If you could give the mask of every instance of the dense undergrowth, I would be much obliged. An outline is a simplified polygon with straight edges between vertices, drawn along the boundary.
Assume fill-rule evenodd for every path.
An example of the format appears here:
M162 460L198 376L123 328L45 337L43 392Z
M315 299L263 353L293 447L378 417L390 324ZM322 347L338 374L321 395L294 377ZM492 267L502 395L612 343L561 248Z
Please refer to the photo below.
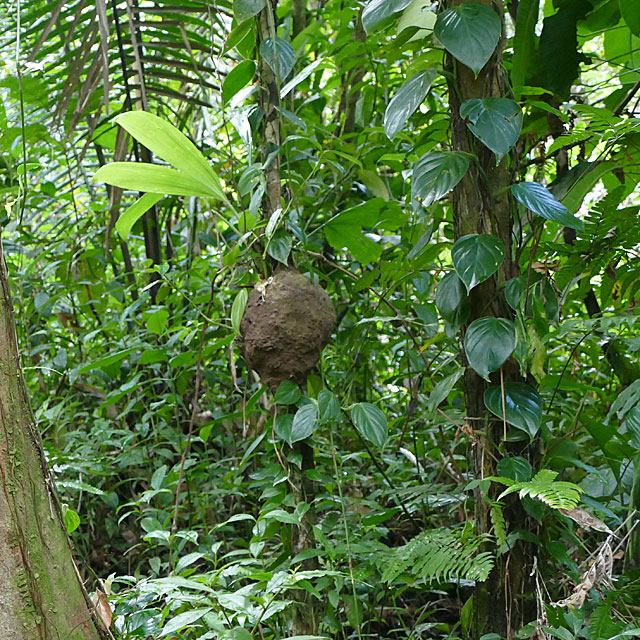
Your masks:
M514 228L514 258L523 275L501 285L512 311L517 340L512 360L535 392L502 385L497 366L491 380L503 441L492 451L466 416L462 327L466 292L452 285L453 214L447 198L420 205L431 194L412 171L420 157L449 145L446 71L436 77L401 134L385 135L385 108L407 78L441 62L442 47L424 48L394 25L365 37L356 8L331 1L308 13L308 26L294 35L290 5L279 7L280 33L296 50L296 71L310 71L282 101L284 210L270 230L258 211L266 188L260 121L263 112L250 92L258 57L252 23L236 24L226 4L214 21L207 3L182 3L201 13L171 12L192 43L221 48L183 54L196 65L193 84L165 77L166 93L153 73L181 62L167 42L163 60L148 63L149 108L189 133L217 172L234 209L205 198L166 196L125 234L113 226L124 210L115 189L90 180L105 159L136 159L132 141L124 143L110 117L128 103L119 52L133 58L135 45L109 37L110 113L103 108L101 87L80 96L66 88L67 73L91 84L72 64L57 27L38 45L37 33L49 19L43 6L23 7L23 49L33 51L39 63L22 67L19 85L9 58L2 63L0 168L5 208L0 217L18 324L24 372L82 574L90 591L107 594L117 638L284 639L307 628L332 638L465 638L470 633L474 587L519 544L531 550L531 623L517 637L608 638L640 635L640 554L634 509L640 502L640 395L637 295L640 278L637 183L640 149L636 110L615 107L636 82L637 53L622 51L632 34L612 2L594 2L577 19L580 49L594 48L591 61L561 86L533 73L518 96L525 117L518 144L508 159L519 179L542 182L585 223L577 237L551 217L544 223L521 207ZM255 285L269 261L288 261L325 288L334 303L339 325L304 389L287 382L273 395L243 361L238 332L238 298ZM182 41L179 29L149 7L146 40ZM62 3L69 37L78 43L91 16L74 2ZM494 478L475 477L472 460L482 453L498 461ZM473 512L478 501L489 503L490 524L479 532ZM215 67L223 91L205 86L199 65ZM504 63L514 73L514 23L506 18L510 37ZM233 33L231 54L213 28ZM514 503L522 504L527 521L510 520ZM570 3L547 3L547 19ZM123 202L135 202L136 193L127 189ZM498 593L494 605L503 608L506 596Z

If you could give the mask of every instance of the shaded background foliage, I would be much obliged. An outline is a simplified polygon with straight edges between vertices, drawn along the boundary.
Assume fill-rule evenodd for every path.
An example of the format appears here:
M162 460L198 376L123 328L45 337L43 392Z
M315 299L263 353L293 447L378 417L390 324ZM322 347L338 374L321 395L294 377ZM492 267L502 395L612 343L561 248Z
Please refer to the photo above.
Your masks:
M262 55L256 19L238 17L265 3L59 1L4 4L0 125L2 226L19 323L25 373L86 581L110 595L120 637L251 638L292 636L293 601L309 593L324 636L463 637L469 624L469 596L491 562L478 552L474 533L471 452L482 445L467 422L461 389L462 345L459 301L449 314L438 285L452 272L452 215L448 198L429 198L417 167L424 154L449 150L450 133L443 50L432 35L427 3L283 3L278 8L282 146L264 150L256 73ZM513 229L517 258L524 275L507 287L507 299L518 312L516 358L535 385L545 408L529 446L538 468L514 456L499 462L500 476L527 482L540 469L553 470L582 488L581 506L616 530L611 584L603 580L574 611L549 606L571 594L607 532L589 530L541 501L523 497L523 506L539 525L534 532L504 521L498 504L486 553L501 555L518 539L535 542L538 592L535 595L556 637L610 638L637 625L637 544L627 519L639 500L640 382L638 382L637 296L640 284L637 175L640 167L638 5L630 0L507 3L505 66L524 118L515 149L507 160L522 179L548 184L552 194L584 222L584 232L543 221L519 208L520 224ZM266 256L285 262L290 252L298 269L327 288L340 319L303 398L283 394L275 417L274 401L247 368L234 338L232 305L239 292L254 286ZM191 197L165 196L123 235L114 224L139 195L90 180L106 161L149 161L154 158L112 121L123 110L150 110L189 134L221 178L232 212L219 203ZM316 465L307 475L313 481L313 546L293 554L295 531L311 505L297 495L296 471L302 465L300 449L286 445L287 417L327 389L346 412L328 408L310 440ZM278 154L285 194L281 216L266 248L260 215L270 154ZM389 432L383 447L359 430L349 410L356 403L371 403L383 411ZM400 90L416 104L389 140L389 109ZM421 87L407 90L405 82L426 70ZM470 568L456 565L468 547ZM374 25L370 14L379 7L384 18ZM529 438L510 426L509 437Z

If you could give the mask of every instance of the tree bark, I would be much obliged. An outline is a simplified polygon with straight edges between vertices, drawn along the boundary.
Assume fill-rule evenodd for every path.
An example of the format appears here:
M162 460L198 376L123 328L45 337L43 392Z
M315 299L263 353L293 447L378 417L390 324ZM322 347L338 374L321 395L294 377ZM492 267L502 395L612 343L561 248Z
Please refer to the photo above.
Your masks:
M112 637L99 620L80 581L63 525L59 503L29 406L20 368L12 307L5 263L0 238L0 627L2 640L105 640Z
M449 74L449 100L451 116L452 149L476 155L478 162L472 162L466 175L453 191L453 212L455 239L471 234L492 234L502 241L506 250L505 259L498 273L470 291L471 320L488 316L512 318L513 314L505 301L501 287L506 281L519 275L518 265L513 256L512 215L514 205L507 187L515 181L513 165L505 157L498 163L493 153L473 137L460 113L460 105L470 98L503 98L508 96L506 73L502 65L502 55L505 42L503 36L490 60L476 78L472 70L447 55L445 66ZM512 549L496 558L496 565L485 583L477 585L474 595L472 638L478 638L490 632L509 638L520 628L536 617L530 574L531 550L523 541L516 541ZM525 455L524 447L503 442L503 422L490 416L484 404L485 381L469 366L463 376L467 419L478 438L471 461L476 479L496 475L495 463L505 451L515 455ZM477 534L491 532L490 506L478 487L475 497L475 525ZM517 499L507 501L504 513L507 522L520 528L526 528L526 515ZM520 375L518 364L511 357L502 367L503 380L525 382ZM502 1L479 0L495 10L505 23ZM448 7L463 4L464 0L449 0ZM496 372L491 379L494 384L500 384L500 376ZM497 494L491 488L489 498L495 500Z

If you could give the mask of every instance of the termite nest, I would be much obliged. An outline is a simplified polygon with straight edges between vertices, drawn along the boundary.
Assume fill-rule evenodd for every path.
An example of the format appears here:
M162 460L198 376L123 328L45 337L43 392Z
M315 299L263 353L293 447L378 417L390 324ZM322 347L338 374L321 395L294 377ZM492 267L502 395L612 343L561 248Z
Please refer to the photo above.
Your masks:
M250 293L240 328L243 340L242 351L246 362L259 374L262 381L274 392L284 380L290 380L304 386L308 374L316 365L324 348L329 341L336 324L336 313L330 298L323 288L295 270L289 268L278 271L266 281L260 281Z

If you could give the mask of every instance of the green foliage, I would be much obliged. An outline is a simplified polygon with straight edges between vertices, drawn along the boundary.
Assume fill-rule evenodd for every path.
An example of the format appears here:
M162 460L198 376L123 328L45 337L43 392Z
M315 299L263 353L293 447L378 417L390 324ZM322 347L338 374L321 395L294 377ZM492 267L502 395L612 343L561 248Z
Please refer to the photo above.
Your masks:
M559 472L543 469L536 474L531 480L512 483L499 497L500 500L505 496L518 491L520 498L531 497L539 500L554 509L562 509L571 510L577 506L582 489L573 483L555 480Z
M124 2L106 5L107 40L95 30L101 4L64 0L53 10L40 1L21 3L20 83L16 74L16 4L4 15L0 75L0 225L9 270L26 381L80 563L109 597L119 640L147 637L273 639L293 637L299 609L317 621L317 637L458 638L489 569L525 547L535 558L551 635L595 640L637 630L637 530L624 556L630 509L640 504L639 265L638 37L633 1L547 2L540 16L541 2L438 4L412 0L308 4L302 22L292 4L279 3L267 38L259 29L264 0L225 0L213 11L204 1L142 3L129 22ZM284 382L272 397L243 358L239 336L248 291L269 276L276 262L292 265L328 291L340 321L307 385ZM571 612L556 606L604 537L560 513L578 505L604 521L619 541L609 583ZM504 95L463 103L465 149L454 145L452 88L464 77L482 76L503 61ZM490 218L463 238L453 198L485 189ZM284 189L267 216L264 198L275 166ZM468 381L478 382L481 420L469 418ZM503 493L473 466L482 458L508 488ZM278 86L266 92L257 73L264 62L277 73ZM485 509L486 535L471 532L475 509ZM265 142L266 118L282 132L278 143ZM500 7L510 13L500 52ZM507 234L494 235L504 216L512 218ZM267 116L264 96L280 102Z
M483 539L464 532L445 529L422 532L403 546L377 554L374 560L383 570L382 580L391 583L407 572L414 580L435 581L441 580L466 579L484 581L494 565L491 553L478 550L483 543Z

